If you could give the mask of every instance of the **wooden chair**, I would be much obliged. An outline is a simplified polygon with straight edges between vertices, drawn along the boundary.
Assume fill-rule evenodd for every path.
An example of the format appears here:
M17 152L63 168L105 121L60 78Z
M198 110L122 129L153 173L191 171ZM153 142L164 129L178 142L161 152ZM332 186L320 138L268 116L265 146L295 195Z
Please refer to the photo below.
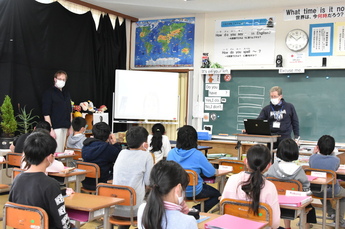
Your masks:
M193 201L195 203L200 204L200 211L203 212L204 212L204 202L210 198L206 198L196 199L196 187L198 183L198 174L193 170L191 170L185 169L189 177L189 186L192 186L193 190L193 199L191 200L186 199L187 202L191 202Z
M250 206L251 202L243 200L239 200L226 198L221 201L220 206L220 214L223 215L223 214L227 214L239 217L244 218L255 220L265 221L269 223L269 225L272 225L273 218L272 217L272 210L270 206L268 204L260 202L258 215L254 215L254 213L250 210Z
M24 171L24 169L18 168L13 168L12 173L12 184L13 182L13 181L17 175L18 175Z
M74 155L73 160L77 160L76 161L78 160L80 161L84 160L82 158L82 153L81 149L73 148L66 148L66 150L72 150L74 151Z
M3 224L2 228L7 228L7 226L12 228L21 229L34 228L49 229L48 216L45 210L39 207L32 206L13 203L8 201L4 206L3 211Z
M303 191L303 186L301 182L297 180L291 180L281 179L273 177L267 177L266 179L272 182L276 187L279 196L280 195L284 195L286 194L286 190L301 191Z
M94 163L78 161L76 161L76 167L83 170L90 171L84 176L88 178L93 178L95 179L95 183L96 185L98 184L98 180L100 177L100 169L98 165ZM90 190L83 187L82 186L81 191L88 193L92 193L95 194L96 192L96 190Z
M9 166L13 167L17 167L20 168L23 156L23 155L19 153L14 153L10 152L6 154L6 162L7 160L6 169L6 173L7 177L11 177Z
M130 209L131 214L128 219L126 218L118 218L114 216L110 216L109 221L111 224L118 225L130 225L134 227L136 227L137 221L135 217L134 216L134 207L136 204L136 194L135 190L131 187L128 186L116 185L105 183L98 183L96 191L97 191L97 195L104 196L108 196L113 197L122 198L125 200L123 203L117 204L119 205L126 206L130 206L131 211Z
M245 171L245 165L243 161L239 160L222 159L219 159L219 165L221 165L232 166L233 168L232 174L236 174L242 171Z
M334 185L335 185L337 181L337 177L335 171L331 170L318 169L312 168L304 168L306 175L311 175L312 171L319 172L325 172L327 176L327 178L331 178L333 180L327 184L332 186L332 197L325 198L329 201L335 201L336 206L335 210L336 214L335 219L337 223L335 229L339 228L339 214L340 204L339 200L343 197L334 197ZM322 205L312 203L312 205L316 208L322 208L324 198L319 196L314 195L314 192L318 192L322 191L322 185L320 184L312 184L312 182L310 188L313 193L312 197L315 199L320 199L322 203ZM321 218L323 219L327 216L325 216L326 212L320 211L322 212L322 216L317 216L317 218Z

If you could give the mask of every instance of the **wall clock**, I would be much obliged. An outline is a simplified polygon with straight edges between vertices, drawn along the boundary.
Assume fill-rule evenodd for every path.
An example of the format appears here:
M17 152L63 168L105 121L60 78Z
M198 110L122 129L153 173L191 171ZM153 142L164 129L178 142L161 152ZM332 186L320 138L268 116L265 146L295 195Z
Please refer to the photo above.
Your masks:
M300 51L304 49L307 46L309 38L308 39L308 34L303 30L299 29L296 29L292 30L287 34L285 42L286 42L286 45L290 50L295 51Z

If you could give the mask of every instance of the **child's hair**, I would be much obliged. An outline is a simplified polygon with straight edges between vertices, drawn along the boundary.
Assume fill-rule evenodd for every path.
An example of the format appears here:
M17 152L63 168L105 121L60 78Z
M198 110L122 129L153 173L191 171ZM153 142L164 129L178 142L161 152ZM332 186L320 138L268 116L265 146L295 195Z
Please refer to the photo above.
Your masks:
M152 136L153 134L150 145L152 148L150 152L152 152L152 153L157 151L161 151L162 146L163 144L162 139L165 132L165 127L160 123L156 123L158 124L154 124L152 128Z
M30 134L26 139L24 143L24 149L23 147L24 155L24 160L27 164L28 169L31 165L39 165L45 158L51 154L54 154L57 146L55 139L48 134L43 132L38 131Z
M99 122L94 125L93 124L92 133L94 137L95 138L106 142L109 137L110 133L110 129L109 125L108 125L104 122Z
M183 149L188 150L188 149L197 148L198 143L197 142L197 133L194 127L189 125L184 125L183 127L179 128L178 132L177 137L176 147L179 148Z
M278 146L277 153L277 157L284 161L289 162L297 160L299 156L299 149L297 144L293 139L289 138L285 139L283 139Z
M318 141L317 145L319 149L320 154L326 155L330 155L334 151L335 145L335 140L332 136L328 135L323 135Z
M80 117L77 117L73 119L72 122L72 126L74 131L80 131L81 128L86 126L86 120L84 118Z
M173 188L179 184L181 184L183 190L185 190L189 182L189 177L185 170L175 161L166 161L160 160L152 169L150 175L150 190L146 200L147 202L144 212L143 211L142 223L145 228L149 228L162 229L162 219L165 215L165 210L164 206L163 197L167 195Z
M264 186L265 180L262 173L270 162L271 160L271 155L269 150L266 146L259 144L253 146L248 150L246 160L247 158L247 162L250 172L250 176L248 180L240 183L242 185L242 189L246 194L252 201L250 207L254 214L254 215L258 215L259 208L260 202L260 196L261 190Z
M51 126L49 122L45 121L39 121L35 127L35 129L43 129L48 131L49 133L51 130Z
M129 129L126 134L126 138L127 144L129 148L137 149L138 148L145 142L147 142L148 132L144 127L140 126L134 126Z

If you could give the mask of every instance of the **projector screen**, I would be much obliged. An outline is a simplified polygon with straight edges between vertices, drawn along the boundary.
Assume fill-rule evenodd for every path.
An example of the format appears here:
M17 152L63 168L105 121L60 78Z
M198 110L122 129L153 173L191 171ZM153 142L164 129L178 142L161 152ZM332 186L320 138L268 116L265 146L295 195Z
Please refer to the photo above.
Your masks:
M120 70L116 70L115 83L114 114L115 119L142 119L149 120L147 119L158 120L178 120L178 73L163 72L143 71Z

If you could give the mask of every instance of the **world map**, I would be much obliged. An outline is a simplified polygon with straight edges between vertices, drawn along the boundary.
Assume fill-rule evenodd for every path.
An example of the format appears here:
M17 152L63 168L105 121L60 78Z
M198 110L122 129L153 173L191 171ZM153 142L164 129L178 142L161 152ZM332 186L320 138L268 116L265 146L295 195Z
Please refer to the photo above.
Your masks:
M195 21L195 17L189 17L187 18L178 18L172 19L152 20L140 21L136 23L135 54L135 67L193 67L194 51L194 41Z

